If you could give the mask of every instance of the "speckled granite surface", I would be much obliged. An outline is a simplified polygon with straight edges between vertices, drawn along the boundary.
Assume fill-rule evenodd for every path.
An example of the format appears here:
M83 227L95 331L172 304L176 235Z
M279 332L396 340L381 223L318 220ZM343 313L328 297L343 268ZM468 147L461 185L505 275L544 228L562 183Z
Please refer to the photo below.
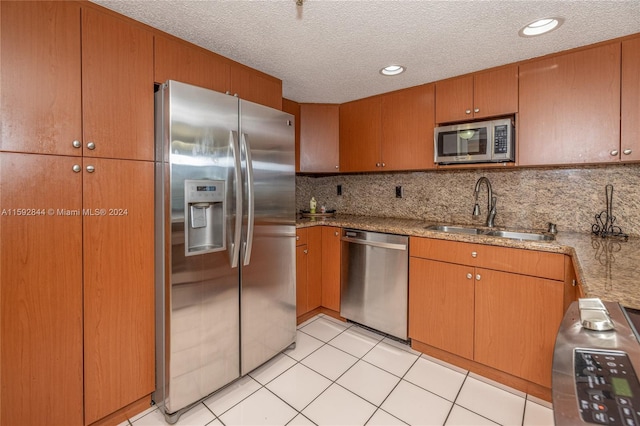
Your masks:
M435 222L416 219L405 219L349 215L339 215L333 218L323 219L298 219L298 227L320 226L324 225L373 231L452 240L561 253L571 255L576 266L578 276L588 297L598 297L607 301L618 302L625 306L640 309L640 238L632 237L626 242L613 239L603 239L584 232L558 232L555 241L542 242L524 241L481 235L469 235L438 232L424 229Z

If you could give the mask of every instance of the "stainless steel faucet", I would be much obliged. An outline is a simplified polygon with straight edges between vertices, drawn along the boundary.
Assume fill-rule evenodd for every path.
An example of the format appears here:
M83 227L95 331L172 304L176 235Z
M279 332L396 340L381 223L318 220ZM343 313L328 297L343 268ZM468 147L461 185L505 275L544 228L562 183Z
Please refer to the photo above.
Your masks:
M491 184L488 178L483 176L478 179L475 185L474 193L475 203L472 214L475 218L480 215L480 208L478 204L478 198L480 187L483 181L486 184L488 192L488 204L487 208L488 212L486 223L486 226L490 227L494 227L494 221L496 213L496 206L497 198L493 196Z

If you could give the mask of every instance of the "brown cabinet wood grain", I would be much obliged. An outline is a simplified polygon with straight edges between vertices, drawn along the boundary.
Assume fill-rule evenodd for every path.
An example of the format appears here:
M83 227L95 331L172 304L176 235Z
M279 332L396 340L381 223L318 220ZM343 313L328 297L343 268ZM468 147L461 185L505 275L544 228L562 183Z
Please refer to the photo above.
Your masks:
M477 276L475 287L475 334L474 357L476 361L549 388L551 387L551 370L555 337L564 314L563 307L563 282L483 269L478 268L476 272Z
M457 122L518 113L518 65L510 65L472 74L436 82L436 123Z
M309 232L308 247L311 255L309 259L308 268L308 276L307 281L308 285L307 292L307 312L317 308L321 306L323 293L322 289L324 272L323 261L324 261L323 250L324 246L323 239L323 227L310 227Z
M163 83L169 80L174 80L221 92L229 91L230 85L230 61L221 56L185 42L156 34L154 38L154 79L156 83Z
M340 276L341 254L341 229L337 227L327 227L323 226L319 228L322 230L322 306L339 313L340 309Z
M473 359L474 313L474 288L473 267L411 257L409 268L410 275L409 302L409 336L414 339L469 359Z
M300 129L301 125L301 121L300 104L294 101L288 99L282 98L282 111L286 112L294 116L295 128L295 171L296 173L300 172L300 155L301 157L300 146L301 131Z
M94 157L132 159L153 161L154 155L153 34L120 19L90 8L82 8L82 108L84 151L85 156ZM89 143L94 143L94 149L90 147Z
M381 116L381 97L372 97L341 104L339 108L339 159L341 172L374 171L381 169L380 156Z
M81 156L82 150L73 146L73 141L82 142L80 38L80 5L74 2L16 2L2 1L0 5L1 11L0 58L1 68L0 90L2 94L0 98L0 151L8 151Z
M302 103L300 107L300 172L311 173L330 173L339 171L339 124L340 106L336 104L308 104Z
M381 161L384 165L384 170L390 171L431 169L435 167L434 154L433 134L435 123L434 111L435 97L435 84L428 84L390 93L382 96L381 117Z
M518 164L523 165L542 165L616 162L620 160L620 43L618 42L541 59L520 65L519 88L518 146Z
M621 161L636 161L640 160L640 38L633 39L622 41L621 102Z
M243 99L281 110L282 108L282 81L266 74L237 63L232 63L230 69L230 93L238 96Z
M308 270L308 249L306 244L296 246L296 316L299 317L307 312L307 290L308 286L307 282Z
M322 253L322 231L320 227L312 227L297 230L296 271L296 315L299 317L319 307L322 301Z
M151 393L155 389L154 304L154 222L150 219L154 203L154 163L140 161L85 158L84 163L95 167L95 172L83 174L83 206L87 211L100 213L85 216L83 229L84 265L84 357L85 423L89 424Z
M1 381L0 414L0 425L83 425L83 368L82 229L82 174L72 171L73 165L81 165L81 159L72 157L30 154L0 153L0 205L3 212L0 218L0 358Z

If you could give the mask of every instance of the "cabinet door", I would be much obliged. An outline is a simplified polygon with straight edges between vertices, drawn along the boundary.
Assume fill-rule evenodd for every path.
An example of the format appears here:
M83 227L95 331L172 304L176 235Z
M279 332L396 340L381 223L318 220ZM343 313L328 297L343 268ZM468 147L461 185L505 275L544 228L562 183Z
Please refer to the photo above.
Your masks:
M282 84L281 80L275 78L240 64L232 63L230 71L230 81L231 87L230 92L246 100L274 108L280 110L282 109Z
M323 262L323 227L311 227L308 231L308 243L309 251L307 285L307 312L322 306Z
M411 257L409 269L409 336L413 339L469 359L473 359L474 313L474 267L453 264Z
M435 92L433 83L399 91L382 96L382 119L381 154L385 170L421 170L435 167L433 150L434 146L434 134L435 118L434 114Z
M622 161L635 161L640 160L640 38L622 41L622 89L621 93L622 97L621 101L621 143Z
M340 312L340 271L341 255L340 228L336 227L323 227L322 228L322 306L337 312Z
M473 117L473 75L466 75L466 76L440 81L436 83L436 102L435 117L436 123L442 123L468 120Z
M307 295L308 257L309 259L307 245L298 245L296 248L296 317L308 312L307 305Z
M513 114L518 111L518 65L510 66L484 72L479 72L474 75L474 105L473 114L475 119L489 117Z
M475 361L541 385L550 389L553 352L556 334L563 316L563 282L488 270L477 268L476 273L479 277L475 285Z
M171 79L221 92L229 91L230 83L230 66L228 60L212 52L208 52L201 48L179 41L160 36L154 36L154 70L155 82L163 83Z
M123 20L89 8L83 8L82 13L82 104L84 131L84 156L96 157L147 160L154 160L154 145L153 38L152 34ZM88 143L93 143L96 148L90 149Z
M364 99L341 104L339 110L339 159L341 172L372 171L381 170L380 149L381 125L381 97L372 97Z
M74 140L81 142L82 132L81 112L80 19L80 6L73 2L32 2L4 1L0 3L1 13L1 47L0 112L0 150L49 154L81 155L82 151L72 145Z
M82 278L82 174L73 172L72 167L80 162L74 157L27 154L0 153L0 278L1 325L0 330L0 364L1 376L0 425L83 425ZM43 209L44 215L26 209Z
M518 159L519 165L540 165L614 162L619 160L620 134L620 42L601 46L526 63L520 66L519 89Z
M151 393L154 389L154 224L153 217L154 195L154 167L152 162L103 159L85 159L85 166L92 165L96 170L92 173L84 172L84 208L95 213L84 217L84 354L85 422L89 424Z
M300 171L310 173L335 172L339 171L339 104L300 104L300 111L301 118L300 125Z

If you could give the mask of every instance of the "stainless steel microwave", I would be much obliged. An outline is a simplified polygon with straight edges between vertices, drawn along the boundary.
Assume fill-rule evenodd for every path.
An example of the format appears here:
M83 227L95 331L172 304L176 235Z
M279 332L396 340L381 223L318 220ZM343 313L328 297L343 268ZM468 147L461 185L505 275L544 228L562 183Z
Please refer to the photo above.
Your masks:
M436 127L434 133L434 162L441 164L472 163L503 162L510 162L515 161L515 128L513 118L503 118L494 120Z

